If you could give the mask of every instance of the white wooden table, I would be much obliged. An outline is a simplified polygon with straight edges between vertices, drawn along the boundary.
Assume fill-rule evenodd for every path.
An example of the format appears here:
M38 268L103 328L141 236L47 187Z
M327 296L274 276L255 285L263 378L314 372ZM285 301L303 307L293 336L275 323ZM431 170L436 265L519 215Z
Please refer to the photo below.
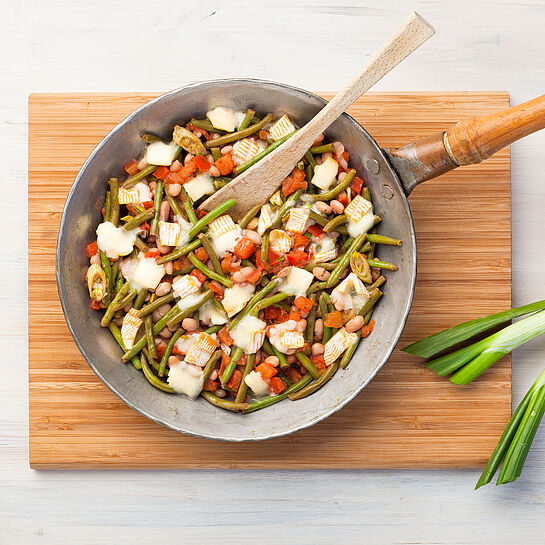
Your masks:
M240 76L277 80L316 90L337 90L413 8L435 25L438 35L378 85L376 90L509 90L514 105L544 92L545 7L544 0L428 2L342 0L236 1L205 0L175 1L1 0L0 5L0 139L4 202L5 250L0 253L0 354L0 544L115 544L255 542L261 545L285 543L456 544L490 543L533 544L545 543L545 432L538 435L522 478L516 484L472 492L478 471L209 471L41 472L29 470L27 459L27 418L26 217L27 94L36 91L166 91L194 80ZM517 305L545 297L545 212L545 131L512 146L513 214L513 303ZM545 364L545 338L538 339L516 352L514 362L514 399L517 403Z

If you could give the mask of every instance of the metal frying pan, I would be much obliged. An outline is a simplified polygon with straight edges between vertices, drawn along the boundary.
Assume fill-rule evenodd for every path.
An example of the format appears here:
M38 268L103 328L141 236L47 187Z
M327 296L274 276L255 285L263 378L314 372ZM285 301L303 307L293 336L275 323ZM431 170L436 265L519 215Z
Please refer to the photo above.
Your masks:
M384 219L380 230L404 240L403 247L381 247L381 260L395 261L400 267L389 280L385 296L375 311L376 331L365 343L361 343L350 366L345 370L339 370L332 381L315 394L296 402L283 401L271 409L243 415L220 410L201 399L193 401L181 396L167 394L153 388L137 369L121 363L119 348L108 330L100 327L98 314L90 309L85 274L88 264L84 247L95 237L95 229L101 219L96 203L103 197L107 178L122 175L121 165L142 152L141 132L151 132L168 138L174 125L181 120L203 115L212 106L223 105L239 109L253 108L258 112L286 113L301 127L326 103L323 99L307 91L286 85L258 80L240 80L232 79L193 84L166 94L141 107L114 128L95 149L78 174L66 201L57 244L56 271L59 295L68 326L80 351L99 378L127 404L149 418L180 432L212 439L236 441L261 440L285 435L315 424L341 408L363 390L387 360L401 334L412 302L416 273L416 245L412 219L407 197L415 185L461 165L479 162L510 143L545 126L545 96L498 114L462 122L449 129L398 149L382 150L373 139L353 118L344 114L327 131L327 138L342 141L351 157L351 164L369 184L377 213Z

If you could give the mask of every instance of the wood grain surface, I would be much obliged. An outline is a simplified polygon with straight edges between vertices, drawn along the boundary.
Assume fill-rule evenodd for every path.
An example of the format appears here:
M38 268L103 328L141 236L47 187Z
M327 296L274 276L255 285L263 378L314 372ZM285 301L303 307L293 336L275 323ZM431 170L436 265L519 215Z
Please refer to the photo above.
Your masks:
M231 444L189 438L157 425L128 408L98 380L78 352L66 327L56 292L54 250L64 200L77 171L95 145L122 118L155 95L149 94L39 94L29 97L29 293L30 464L36 468L307 468L478 467L486 460L510 414L511 378L510 360L499 363L474 385L460 389L424 368L417 359L396 351L369 387L344 409L320 424L289 437L255 444ZM411 198L419 249L419 270L414 304L400 346L458 321L509 308L511 295L510 222L510 150L504 150L482 164L459 169L417 188ZM397 146L438 130L465 117L495 112L509 105L507 93L418 93L368 94L348 111L384 146Z

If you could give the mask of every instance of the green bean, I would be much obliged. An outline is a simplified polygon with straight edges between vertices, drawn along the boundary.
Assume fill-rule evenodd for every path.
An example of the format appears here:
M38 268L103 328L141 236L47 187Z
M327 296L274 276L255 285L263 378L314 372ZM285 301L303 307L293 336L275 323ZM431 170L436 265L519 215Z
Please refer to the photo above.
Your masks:
M158 374L158 372L160 368L160 364L150 355L148 349L147 351L147 347L144 347L141 352L141 359L144 355L146 357L150 367L152 367ZM165 376L168 377L168 368L165 372Z
M222 274L219 274L210 269L195 256L193 252L191 252L187 255L189 259L196 269L200 270L202 272L209 278L218 282L228 288L231 288L233 284L231 280L227 278Z
M219 275L225 277L222 269L221 264L216 254L212 245L209 240L205 235L201 233L198 237L209 258L211 262L215 272Z
M368 263L370 267L380 268L395 271L399 270L397 269L399 268L395 265L390 263L383 262L379 260L373 259L368 259Z
M361 196L367 200L371 202L372 202L371 194L369 189L368 187L364 187L361 192Z
M253 295L247 303L245 307L235 316L227 326L227 329L230 330L237 326L245 316L249 314L254 305L262 299L267 295L280 284L281 279L275 278L273 280L258 292Z
M371 291L376 288L380 287L382 285L386 282L386 278L382 275L378 277L376 281L371 284L366 288L370 291Z
M377 288L370 292L370 298L366 302L361 308L358 313L359 315L364 316L371 310L378 300L382 295L382 292Z
M176 393L174 389L166 383L162 381L154 375L149 366L145 356L142 353L141 359L142 369L145 376L148 381L155 387L167 393Z
M183 212L177 200L177 198L170 195L167 188L165 192L167 198L170 204L171 209L174 213L174 215L179 216L184 219L186 219L186 217Z
M211 356L208 361L203 370L203 383L207 381L215 367L222 354L221 350L216 350Z
M263 264L267 263L268 257L269 245L270 239L270 235L269 231L267 231L263 234L262 239L262 241L260 253L260 260Z
M308 357L304 353L300 352L296 352L295 356L296 356L299 361L305 368L314 379L318 379L320 376L320 372Z
M372 315L374 311L374 309L371 309L366 315L365 313L364 321L364 325L368 325L371 319Z
M160 209L162 201L163 195L163 182L158 179L154 196L154 204L153 208L154 214L150 226L150 235L157 236L159 229L159 223Z
M109 322L108 326L114 338L125 353L126 349L123 341L121 333L118 327L114 322ZM131 362L136 369L140 371L141 367L140 360L136 357L131 358Z
M260 210L262 205L261 204L257 204L248 211L238 223L241 229L244 229L250 222L258 213Z
M327 281L322 281L324 282L318 282L311 284L311 285L307 290L306 294L307 296L315 293L322 290L326 289L327 285Z
M248 354L246 364L235 400L235 402L239 403L244 402L247 393L248 387L245 381L246 376L252 371L255 363L255 354Z
M307 192L311 194L315 194L315 187L313 184L309 183L313 176L313 170L310 164L305 169L305 177L308 182Z
M221 147L249 136L259 131L274 118L273 114L267 114L260 122L243 129L227 134L223 136L206 142L205 146L209 149L213 147Z
M120 263L120 259L117 259L113 264L111 268L110 274L111 276L112 282L115 282L118 278Z
M240 263L241 263L241 265L245 267L249 267L255 270L256 268L256 266L248 259L242 259Z
M320 193L313 195L308 196L313 200L316 201L329 201L333 199L348 187L354 178L356 173L355 169L351 169L347 174L343 180L339 183L332 189L324 193Z
M120 209L119 200L119 182L117 178L111 178L107 181L110 187L110 213L109 215L110 219L109 221L117 227L119 222L119 213Z
M211 122L208 119L200 120L193 118L189 121L188 125L205 130L209 132L213 132L222 134L226 132L213 126Z
M99 249L99 254L102 268L104 271L105 275L107 279L108 286L112 285L111 270L111 265L109 260L106 255L103 251Z
M303 268L311 273L315 267L321 267L328 271L334 270L335 266L336 268L336 263L326 262L310 262L304 267Z
M306 341L310 347L313 343L314 337L314 329L316 317L316 295L312 294L310 298L313 303L313 305L307 316L307 323L304 336Z
M267 337L264 338L263 348L267 354L271 356L274 355L279 359L280 363L280 367L287 367L288 365L286 355L281 352L273 345L272 345Z
M344 353L340 361L340 368L345 369L350 361L358 346L361 339L361 331L357 331L357 338L348 348Z
M146 252L150 249L149 248L139 236L137 236L135 241L134 246L139 250L145 253Z
M148 289L141 289L138 294L133 304L133 308L136 310L140 310L145 301L145 299L148 293Z
M307 160L312 169L313 173L317 165L316 161L310 150L308 150L305 154L305 156L304 156Z
M321 375L319 379L309 384L304 388L293 394L290 394L289 397L292 400L296 400L304 398L320 389L324 384L330 380L335 373L339 367L339 361L336 361L326 369Z
M319 305L321 316L324 321L323 335L321 343L325 345L325 344L332 336L332 328L325 326L326 315L327 315L329 311L327 303L327 300L325 296L325 292L322 292L319 298Z
M119 291L109 305L106 311L101 320L101 327L107 327L111 321L115 312L119 309L118 304L127 294L129 292L130 286L127 282Z
M315 154L320 154L324 153L331 152L334 150L334 145L333 143L329 143L327 144L323 144L318 146L312 147L309 149L310 153Z
M122 188L128 188L137 182L141 180L147 176L153 173L159 167L156 165L149 165L141 170L141 171L126 179L121 185Z
M237 346L234 349L231 354L230 362L225 368L221 377L221 384L224 389L232 376L237 365L237 363L240 359L243 353L243 349Z
M126 297L125 297L120 301L117 304L117 310L121 309L130 304L137 294L137 292L136 288L133 288Z
M181 328L174 332L168 343L164 353L160 360L159 369L158 373L159 377L163 377L164 375L168 360L177 341L181 337L184 332Z
M238 166L233 170L233 175L237 176L252 166L264 157L277 148L281 145L291 137L298 131L296 130L295 132L287 135L283 137L275 142L271 144L264 150L257 154L249 160L242 164Z
M196 224L198 220L194 210L194 206L192 200L182 185L180 195L181 200L188 219L191 224Z
M324 232L328 233L334 231L339 231L338 227L347 222L348 220L347 216L343 214L335 217L328 222L323 228Z
M372 246L373 246L371 243L367 242L360 248L359 253L365 254L373 249Z
M220 216L229 209L237 203L234 199L229 199L211 211L207 213L204 217L197 221L188 232L188 239L191 240L206 227L209 223L215 219Z
M157 264L163 264L177 259L188 254L193 250L201 246L201 243L198 239L186 245L179 248L168 254L164 255L157 260Z
M311 375L306 375L297 382L281 393L276 395L265 397L254 402L249 405L248 409L242 411L246 414L269 406L285 399L303 388L312 381Z
M208 328L205 332L210 335L217 333L223 328L223 327L222 323L221 325L215 325ZM212 299L213 302L216 299Z
M221 151L220 148L216 147L212 147L210 151L211 151L214 161L216 161L222 157Z
M115 284L115 294L117 294L119 290L120 290L124 283L124 279L121 273L119 273Z
M104 220L105 222L110 221L111 207L111 192L107 190L104 206Z
M166 324L170 329L174 329L174 325L175 326L185 318L190 316L214 296L214 292L208 290L203 293L198 302L194 305L184 310L180 310L178 306L173 307L174 309L178 309L168 320Z
M238 128L239 131L242 130L246 129L250 124L256 112L251 109L248 109L245 115Z
M259 313L259 311L264 309L269 306L274 305L279 302L291 296L289 294L284 292L278 293L263 299L254 305L250 312L250 315L257 317Z
M327 225L329 221L327 217L311 209L310 212L310 219L311 219L317 223L323 228Z
M153 333L153 322L152 315L148 314L144 319L145 333L148 351L149 351L150 355L153 359L157 359L157 349Z
M293 208L303 193L303 189L297 189L294 193L290 195L280 208L277 213L276 218L270 228L273 229L279 226L282 222L283 217L287 214L290 209Z
M400 240L385 236L371 233L367 235L368 242L389 245L402 246L402 241Z
M138 214L128 221L123 227L128 231L129 231L140 226L141 224L154 217L154 211L152 208Z
M239 403L227 400L219 397L210 392L206 391L202 391L200 395L209 402L217 407L236 412L245 410L249 407L248 403Z
M138 311L138 317L142 319L156 310L163 305L172 302L175 298L175 294L173 290L171 292L163 296L159 297L154 300L150 302L145 306ZM141 290L145 292L147 290Z
M366 240L366 234L364 233L355 238L350 245L348 249L341 257L335 269L331 273L327 281L326 287L329 288L333 287L333 286L340 277L345 269L349 264L350 258L354 251L358 251L361 246Z

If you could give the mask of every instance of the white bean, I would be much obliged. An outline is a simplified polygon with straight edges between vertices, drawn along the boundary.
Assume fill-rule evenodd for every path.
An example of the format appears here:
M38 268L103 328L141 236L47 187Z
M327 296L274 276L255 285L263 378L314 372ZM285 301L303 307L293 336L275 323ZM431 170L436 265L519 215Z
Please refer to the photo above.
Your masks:
M323 335L324 327L323 319L320 318L315 321L314 331L315 335L316 338L321 339Z
M90 264L94 264L99 265L101 264L100 254L98 253L97 253L90 258Z
M291 266L287 266L280 270L277 274L277 278L282 278L288 275L291 269Z
M336 156L339 157L342 155L345 150L345 149L344 145L340 142L334 142L333 145L333 151Z
M179 359L175 356L171 355L168 359L168 366L171 367L180 363L180 359Z
M218 373L217 369L213 369L209 377L209 380L213 381L217 379L218 375Z
M172 333L166 326L159 332L159 336L160 336L165 339L170 339L168 338L172 337Z
M181 191L181 184L176 183L172 183L167 186L167 189L170 196L175 197L179 195Z
M261 245L262 237L255 231L250 229L246 229L242 231L242 235L253 241L256 245Z
M315 204L317 210L322 213L328 215L326 214L330 214L332 210L330 206L326 203L322 201L317 201Z
M214 177L218 177L220 176L220 172L218 168L214 165L212 165L209 171L210 176Z
M345 172L341 172L338 177L338 181L341 182L342 182L347 175L347 173Z
M182 328L188 332L191 332L196 331L197 327L198 327L196 321L192 318L184 318L182 322Z
M352 333L362 328L364 324L364 319L363 317L358 315L354 317L347 322L344 327L348 332Z
M339 164L343 169L347 169L348 168L348 164L346 160L345 159L341 157L339 160Z
M159 284L155 290L155 294L159 297L163 296L169 293L171 289L171 283L168 281L164 281L160 283Z
M300 319L297 323L297 332L298 330L301 334L302 333L305 331L307 324L307 320L305 319Z
M332 210L337 214L342 214L344 211L344 206L340 201L333 199L335 200L330 201L330 205Z
M314 343L311 348L311 353L314 355L321 355L325 352L325 348L323 344L319 343Z
M317 266L313 268L312 272L313 274L318 280L323 281L327 280L329 278L330 274L325 268Z
M247 226L247 229L251 230L255 230L257 228L258 224L259 221L257 217L255 217L251 219Z
M275 367L279 365L280 363L280 361L278 357L273 355L274 356L269 356L265 359L265 363L269 363L271 365Z
M180 161L176 159L172 164L170 167L170 170L174 172L175 172L179 171L182 167L183 166L181 162Z
M139 170L142 170L148 166L148 163L146 159L144 158L142 158L138 163L137 165Z
M226 397L227 394L226 393L223 389L218 388L214 393L217 397L223 398Z
M172 261L165 263L164 268L165 266L165 272L167 275L171 275L173 273L173 269L174 270Z
M184 165L187 165L194 157L194 155L190 153L189 153L185 156L184 161Z
M170 204L168 200L166 200L161 203L159 215L159 219L164 222L168 220L170 211Z
M221 154L224 155L231 154L233 151L233 147L232 145L228 145L221 148Z

